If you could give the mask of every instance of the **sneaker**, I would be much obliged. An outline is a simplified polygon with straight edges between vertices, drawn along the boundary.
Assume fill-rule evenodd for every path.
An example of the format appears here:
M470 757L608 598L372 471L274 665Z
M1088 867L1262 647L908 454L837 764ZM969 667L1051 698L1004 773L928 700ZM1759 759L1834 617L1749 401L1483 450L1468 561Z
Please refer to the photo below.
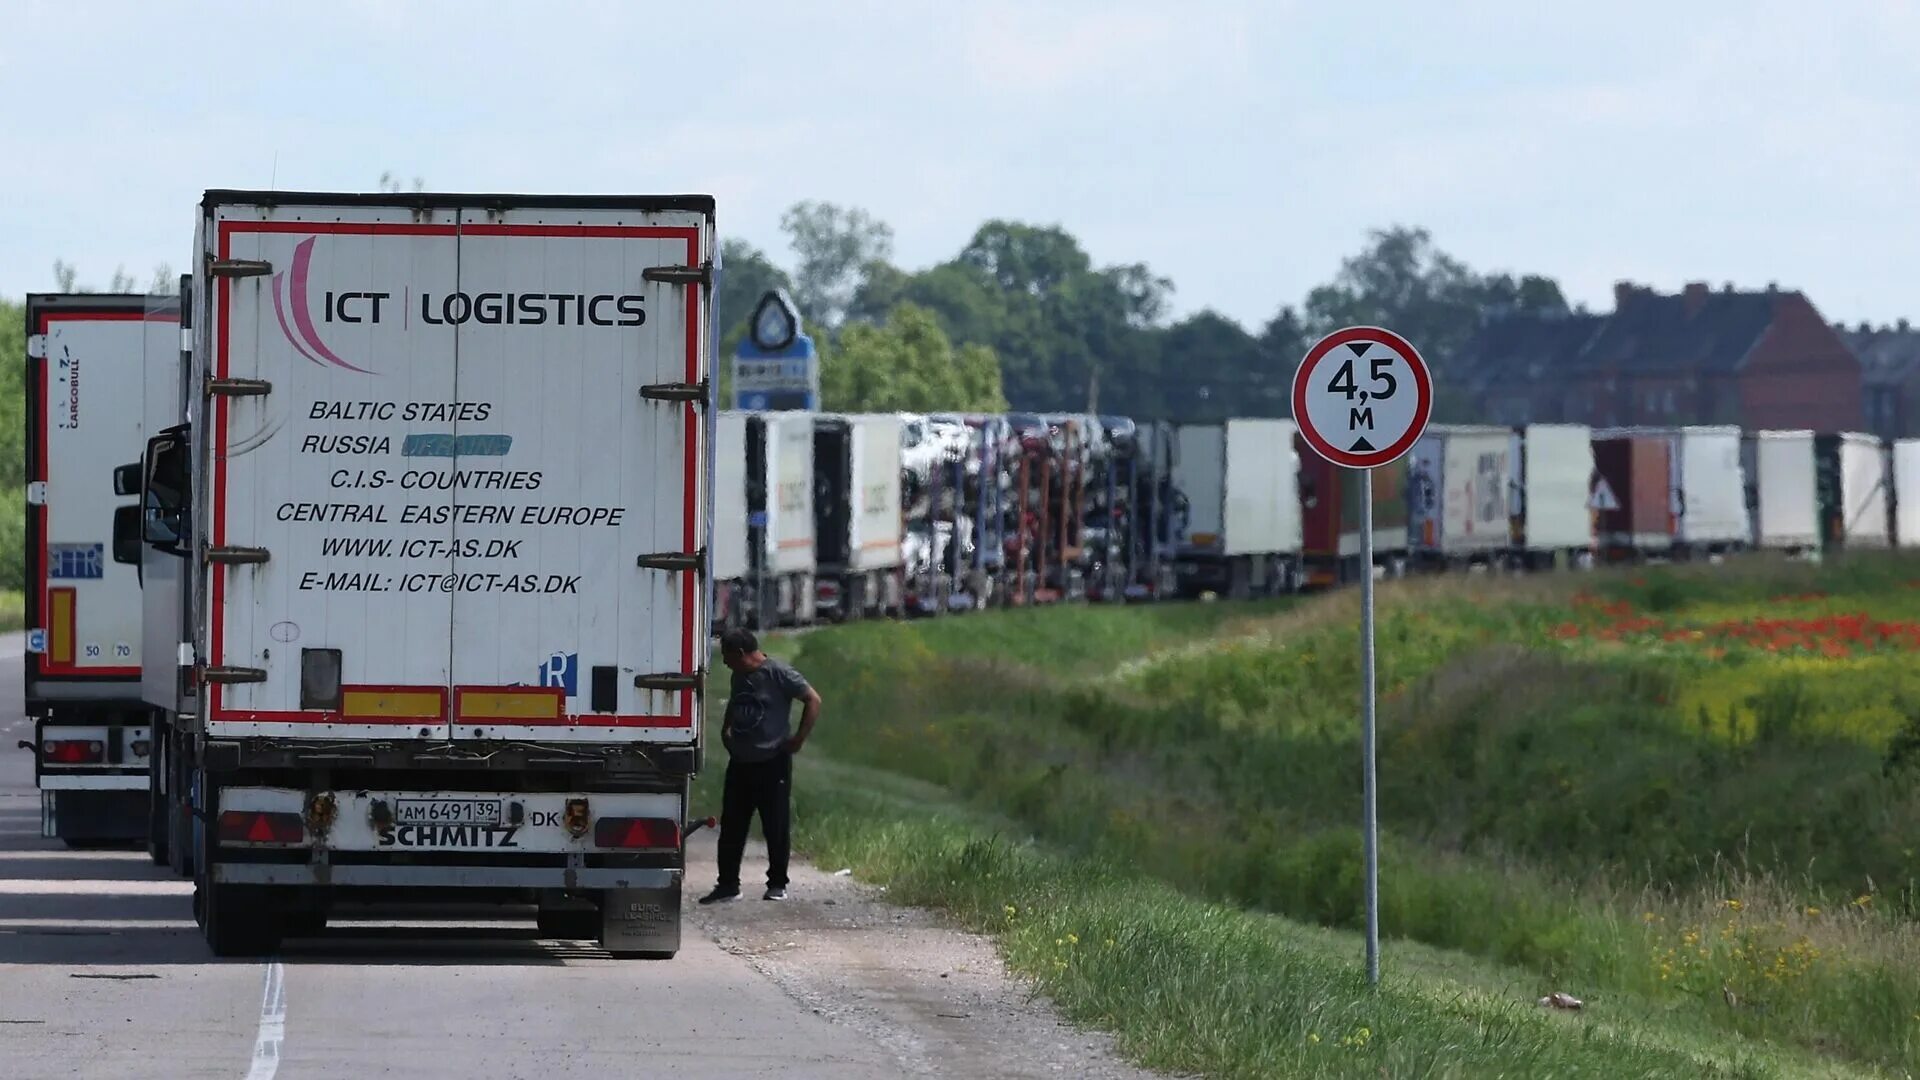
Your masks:
M788 898L787 889L783 886L770 886L764 894L763 899L767 901L783 901Z
M739 888L716 887L713 891L697 900L700 905L707 905L734 900L739 898L741 894Z

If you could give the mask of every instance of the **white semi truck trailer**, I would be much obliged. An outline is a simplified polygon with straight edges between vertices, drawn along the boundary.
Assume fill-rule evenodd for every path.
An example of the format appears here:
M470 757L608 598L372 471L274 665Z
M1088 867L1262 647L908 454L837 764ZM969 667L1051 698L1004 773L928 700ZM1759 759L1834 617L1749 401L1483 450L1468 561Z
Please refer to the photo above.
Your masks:
M41 797L43 835L72 844L155 839L150 812L151 711L140 693L142 666L139 513L123 465L139 456L143 442L145 372L151 365L176 373L180 337L177 307L138 295L39 294L26 298L27 494L25 522L29 625L24 698L35 736L20 746L33 754Z
M170 825L195 880L195 915L216 954L252 955L319 925L340 900L520 899L538 904L542 927L557 936L596 938L617 955L670 956L678 949L689 782L700 766L710 598L713 204L709 196L605 197L296 194L211 191L200 206L182 421L148 440L140 483L148 561L172 560L172 596L148 574L149 628L162 637L177 627L176 667L148 658L146 688L164 712Z

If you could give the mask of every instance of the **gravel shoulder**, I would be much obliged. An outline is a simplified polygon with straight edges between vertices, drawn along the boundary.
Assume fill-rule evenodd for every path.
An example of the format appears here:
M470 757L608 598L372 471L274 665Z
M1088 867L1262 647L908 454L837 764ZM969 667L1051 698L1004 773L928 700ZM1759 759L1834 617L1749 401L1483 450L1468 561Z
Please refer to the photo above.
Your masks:
M790 899L782 904L760 901L765 849L751 843L743 869L743 899L702 909L691 902L713 885L715 836L703 831L690 846L688 892L689 922L813 1012L894 1054L905 1076L1023 1078L1071 1076L1108 1080L1149 1080L1160 1075L1129 1064L1115 1050L1110 1036L1070 1025L1022 979L1007 970L989 939L946 926L930 911L887 904L881 889L796 861L791 870Z

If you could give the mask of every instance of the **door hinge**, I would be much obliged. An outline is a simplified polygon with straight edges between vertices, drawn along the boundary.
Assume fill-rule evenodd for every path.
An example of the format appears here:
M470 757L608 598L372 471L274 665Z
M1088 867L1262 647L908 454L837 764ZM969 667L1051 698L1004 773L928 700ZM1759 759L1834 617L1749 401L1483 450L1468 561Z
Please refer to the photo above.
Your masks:
M666 402L685 402L703 404L708 400L708 382L704 380L697 383L669 383L644 385L640 392L643 399Z
M271 392L271 384L268 380L248 378L230 377L210 379L207 384L207 392L209 396L244 397L253 396L265 396Z
M235 278L266 275L272 272L272 264L265 260L228 258L212 260L209 265L209 273L215 277Z
M703 569L705 561L705 549L693 553L677 552L669 552L645 554L638 556L637 563L640 568L676 572L698 572Z
M228 545L207 548L206 557L209 562L224 565L261 564L269 561L270 553L267 548Z
M710 287L713 277L711 261L697 266L674 265L650 267L643 270L643 280L650 282L679 285L697 284Z
M248 667L222 666L209 666L202 671L201 682L208 684L225 685L259 683L267 681L268 674L265 669Z
M637 675L634 679L634 686L639 689L665 692L696 691L701 690L703 683L703 672L692 673L658 673Z
M44 506L48 504L49 490L48 481L32 481L27 484L26 495L26 501L28 505L37 506Z
M26 348L28 359L46 359L47 336L43 334L32 334L27 337Z

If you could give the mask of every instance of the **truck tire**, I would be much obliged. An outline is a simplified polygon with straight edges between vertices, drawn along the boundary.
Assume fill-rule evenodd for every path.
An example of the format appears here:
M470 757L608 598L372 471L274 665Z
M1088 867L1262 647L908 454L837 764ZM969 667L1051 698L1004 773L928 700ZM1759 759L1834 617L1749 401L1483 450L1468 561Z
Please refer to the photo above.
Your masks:
M194 915L214 956L225 958L256 957L268 954L278 948L285 926L285 918L274 903L273 891L270 887L216 884L212 879L214 833L209 828L197 829ZM206 817L216 820L218 814L217 789L205 795Z
M170 837L170 811L163 784L165 764L164 733L158 733L152 740L153 752L149 759L148 829L147 848L151 863L156 866L168 866L170 862L168 846Z
M204 921L203 934L214 956L226 958L260 957L275 952L286 928L283 918L272 906L266 887L196 884L196 896L205 895L199 902Z
M1243 601L1252 597L1251 568L1245 559L1233 559L1229 565L1229 582L1226 597L1231 600Z
M170 730L166 766L169 781L166 795L169 866L179 878L192 878L195 873L194 857L195 844L191 805L191 772L185 763L190 760L185 752L184 737Z
M312 937L323 933L328 925L329 913L323 909L301 909L287 913L285 920L285 935L291 937Z

